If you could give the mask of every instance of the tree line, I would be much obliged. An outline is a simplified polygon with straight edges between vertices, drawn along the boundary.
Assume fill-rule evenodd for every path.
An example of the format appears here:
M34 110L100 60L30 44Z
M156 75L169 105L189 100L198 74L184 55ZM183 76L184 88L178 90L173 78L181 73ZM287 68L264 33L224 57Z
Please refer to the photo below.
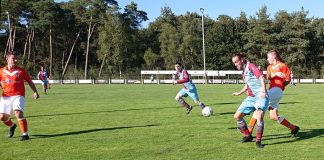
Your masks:
M141 24L148 19L146 12L139 9L136 3L132 2L125 6L119 6L117 0L72 0L68 2L57 3L52 0L1 0L0 42L1 47L0 52L3 56L7 51L15 51L19 53L19 65L24 66L33 76L37 73L40 66L45 66L54 79L88 79L92 77L97 78L115 78L121 76L126 78L139 76L142 69L156 70L173 69L174 62L182 62L187 69L203 70L201 13L191 12L176 16L168 6L162 7L160 16L153 21L145 29ZM324 18L309 17L308 12L303 9L290 13L283 11L277 11L272 19L267 12L267 7L263 5L255 15L247 16L243 11L238 18L220 14L216 20L206 16L204 18L204 22L206 58L206 70L230 70L235 69L231 63L232 54L238 52L244 52L248 59L257 63L263 69L267 67L266 55L269 50L276 49L298 78L320 78L322 74L322 69L324 45ZM0 60L4 65L5 59L0 55Z

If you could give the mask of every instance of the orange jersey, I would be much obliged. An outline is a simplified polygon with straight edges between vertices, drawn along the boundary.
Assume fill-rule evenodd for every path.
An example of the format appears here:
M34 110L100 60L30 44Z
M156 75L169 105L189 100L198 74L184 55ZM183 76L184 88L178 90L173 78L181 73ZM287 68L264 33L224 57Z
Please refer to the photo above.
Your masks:
M284 90L285 86L284 84L286 80L287 81L289 82L291 80L290 75L290 70L287 65L281 62L280 62L274 65L269 65L267 68L267 79L271 80L270 81L270 89L274 87L278 87ZM271 75L273 75L277 72L282 72L285 76L285 78L283 78L276 76L272 78L271 79Z
M4 67L0 69L0 77L2 88L3 91L2 96L16 96L20 95L21 96L25 96L25 92L24 81L27 81L28 83L32 82L29 75L24 69L17 67L13 68L10 70L6 67Z

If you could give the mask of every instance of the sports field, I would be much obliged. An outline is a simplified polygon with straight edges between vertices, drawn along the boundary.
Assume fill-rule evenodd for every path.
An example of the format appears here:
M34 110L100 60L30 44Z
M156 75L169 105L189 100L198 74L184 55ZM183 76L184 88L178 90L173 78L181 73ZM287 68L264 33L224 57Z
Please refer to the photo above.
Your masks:
M186 115L184 110L174 99L175 95L182 86L164 85L53 85L46 96L42 94L40 100L32 100L31 90L27 87L26 106L25 114L28 120L31 139L23 142L19 141L20 132L18 128L13 139L6 138L8 128L0 124L0 160L19 159L110 159L139 159L143 160L162 159L267 159L324 159L324 85L299 85L295 88L287 88L281 103L280 113L293 123L298 124L301 128L298 138L290 138L290 131L277 123L269 120L267 111L265 118L265 129L263 141L265 148L257 149L254 142L242 144L237 142L243 137L236 129L236 123L232 117L237 108L245 96L233 97L230 93L240 90L243 85L197 85L200 98L205 104L213 108L215 116L207 117L201 116L201 110L196 106L190 115ZM187 102L194 104L191 100L187 98ZM42 88L38 87L40 93Z

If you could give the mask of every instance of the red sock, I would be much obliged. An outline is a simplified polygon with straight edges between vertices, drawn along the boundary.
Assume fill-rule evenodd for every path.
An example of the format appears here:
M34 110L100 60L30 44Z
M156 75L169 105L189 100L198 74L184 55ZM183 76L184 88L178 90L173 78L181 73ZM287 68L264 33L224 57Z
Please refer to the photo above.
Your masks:
M6 120L8 121L3 121L3 122L5 125L10 127L13 126L13 121L12 123L11 119Z
M264 124L263 120L257 124L257 127L256 140L257 141L261 142L262 136L263 136Z
M280 123L281 124L287 127L287 128L291 128L289 129L293 130L297 127L289 122L289 121L282 117L279 118L283 118L282 119Z
M237 122L238 127L241 132L242 133L243 133L245 137L249 137L250 135L250 133L248 129L245 121L244 120L243 118L242 120L238 121Z
M190 107L191 106L187 103L186 103L184 99L180 98L178 101L179 103L183 105L183 107L187 108L188 110Z
M245 137L249 137L251 135L248 129L244 129L246 130L242 130L242 134L243 133Z
M27 132L27 120L25 119L20 119L18 120L19 124L19 127L22 133L22 134L26 134Z

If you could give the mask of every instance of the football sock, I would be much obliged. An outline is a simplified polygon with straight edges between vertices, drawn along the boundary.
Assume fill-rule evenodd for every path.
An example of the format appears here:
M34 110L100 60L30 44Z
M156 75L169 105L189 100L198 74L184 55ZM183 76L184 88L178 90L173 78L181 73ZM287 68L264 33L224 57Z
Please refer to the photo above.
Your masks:
M186 103L184 99L181 98L177 101L185 107L185 108L189 109L190 107L190 105Z
M250 132L248 131L246 123L244 119L240 119L242 120L237 121L238 129L239 129L241 133L243 133L245 137L249 137L250 136Z
M3 121L3 123L7 126L12 127L13 125L13 123L9 117L7 121Z
M262 138L264 127L264 122L262 119L262 121L257 123L257 130L256 137L256 141L259 141L260 142Z
M18 120L19 124L19 127L23 135L27 135L27 120L25 119L20 119Z
M292 124L287 120L283 117L280 117L279 115L278 122L279 123L284 126L292 130L293 130L297 127L296 126Z
M251 117L250 121L249 122L248 129L251 134L252 134L254 127L257 121L258 120L254 117Z
M198 103L198 104L201 109L205 108L205 105L201 102Z

